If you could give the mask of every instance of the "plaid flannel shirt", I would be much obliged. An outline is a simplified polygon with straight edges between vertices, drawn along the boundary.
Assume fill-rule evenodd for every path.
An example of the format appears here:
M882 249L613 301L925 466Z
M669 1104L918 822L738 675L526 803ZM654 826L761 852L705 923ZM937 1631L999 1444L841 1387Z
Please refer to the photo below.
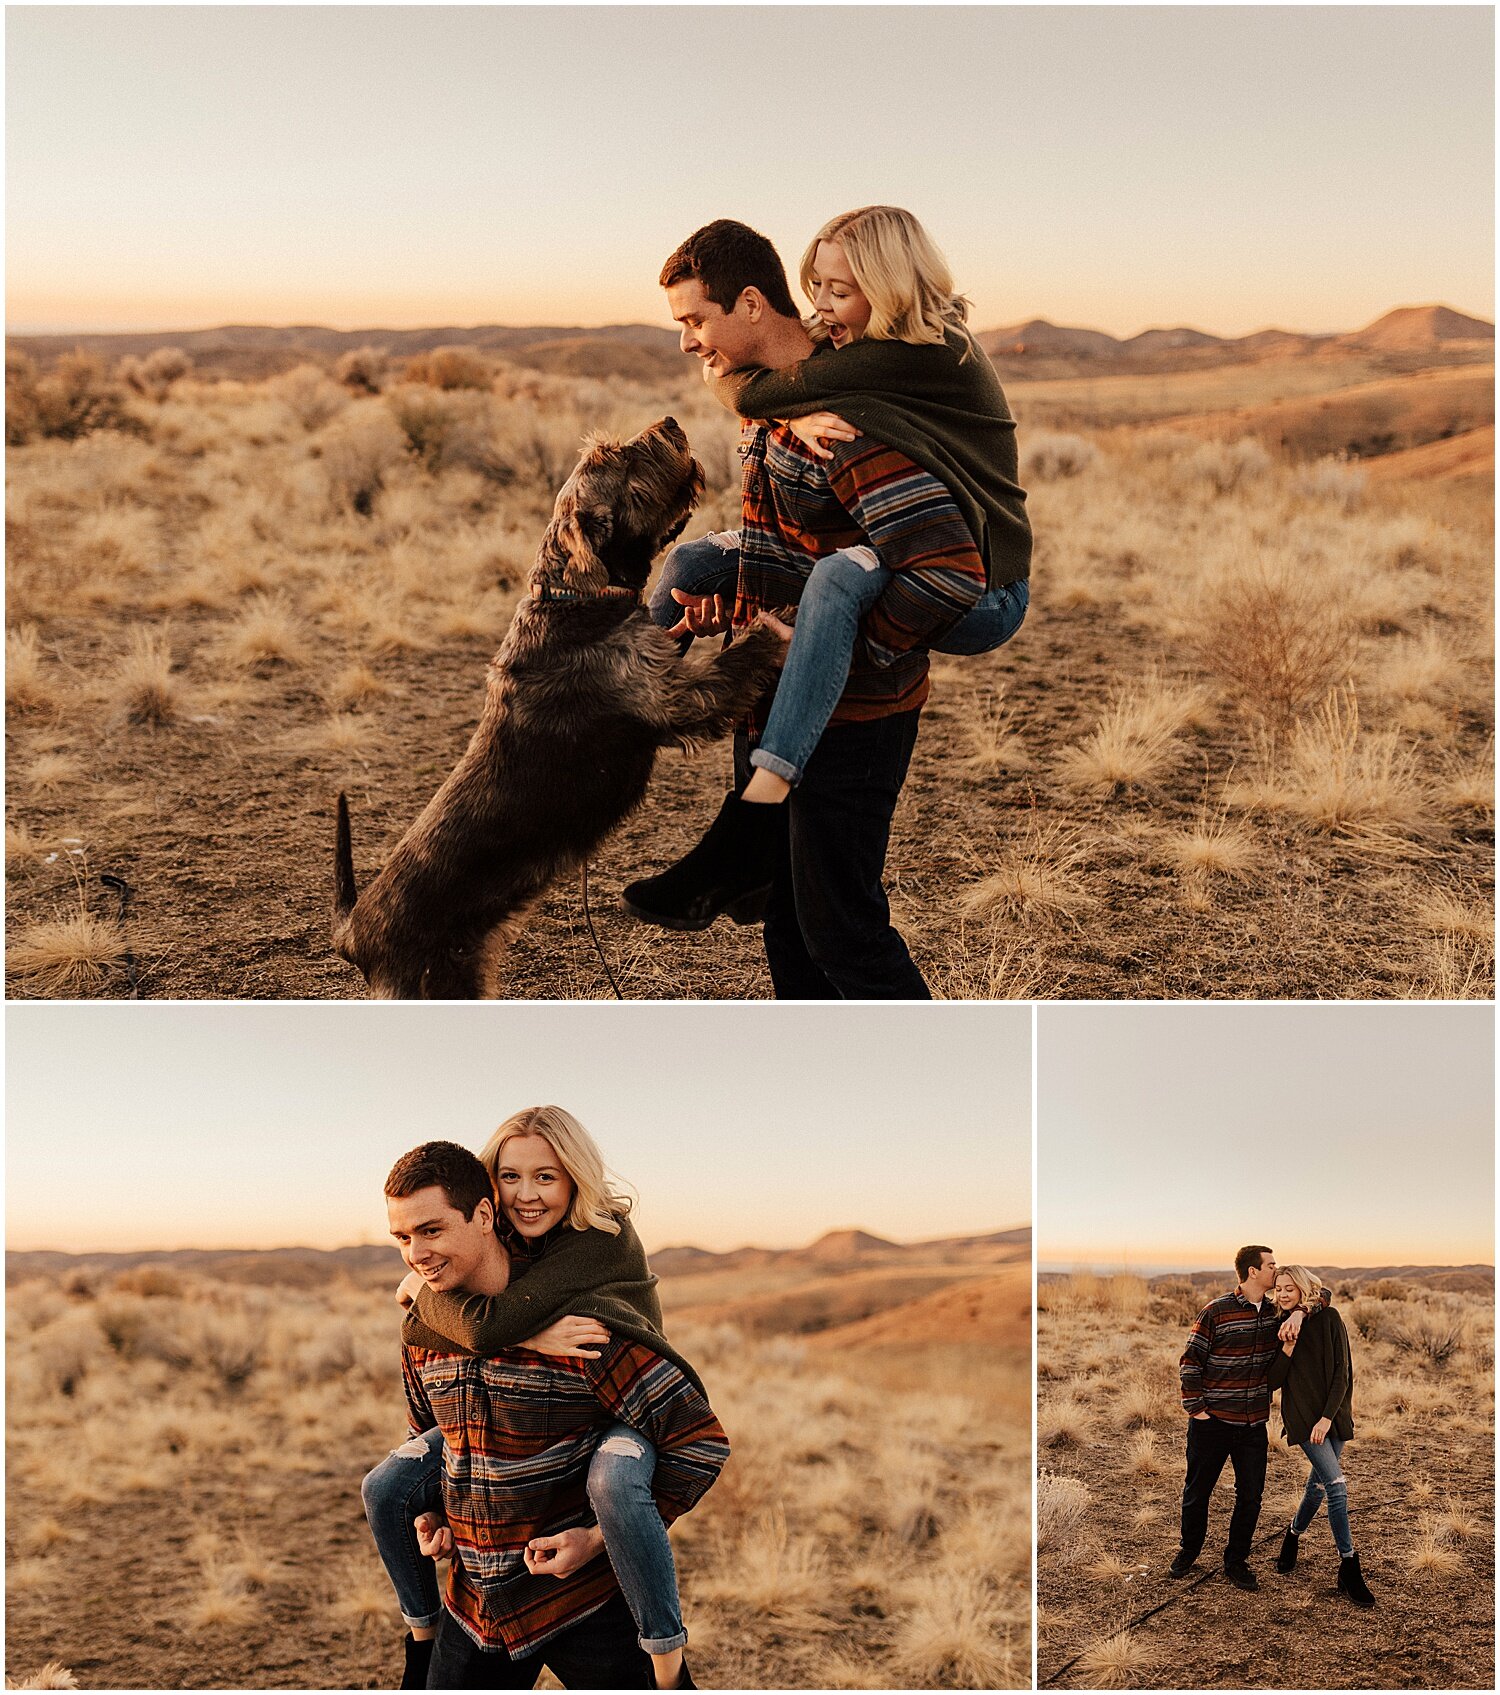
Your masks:
M596 1523L586 1495L587 1472L601 1431L619 1420L639 1430L658 1450L653 1493L666 1523L693 1506L714 1482L729 1453L728 1440L703 1395L675 1365L640 1344L615 1340L594 1360L546 1356L511 1348L491 1358L404 1346L401 1358L412 1432L440 1427L444 1438L443 1502L456 1549L444 1598L448 1611L478 1646L519 1658L605 1605L619 1590L609 1559L601 1554L564 1579L529 1574L521 1557L530 1538Z
M734 622L746 625L760 609L795 605L816 560L847 546L869 545L895 575L863 623L847 682L830 722L870 720L921 707L929 691L927 644L947 631L978 602L987 587L985 565L950 493L938 479L897 451L867 437L835 445L832 461L822 461L786 427L745 423L739 447L744 464L739 576Z

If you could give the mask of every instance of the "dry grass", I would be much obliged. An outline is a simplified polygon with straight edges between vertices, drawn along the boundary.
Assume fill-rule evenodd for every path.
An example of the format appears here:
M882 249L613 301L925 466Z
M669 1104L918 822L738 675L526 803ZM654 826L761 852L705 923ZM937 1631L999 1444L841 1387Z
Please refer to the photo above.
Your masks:
M1033 816L1021 841L1002 850L1000 868L983 875L964 889L958 905L965 915L992 921L1003 918L1070 918L1093 903L1077 874L1089 857L1079 833L1057 824L1042 824ZM984 861L971 849L971 859L978 865Z
M50 997L73 997L97 988L109 973L124 962L128 947L117 923L96 916L88 910L80 884L76 909L28 926L18 932L6 953L6 977L32 993Z
M174 719L182 709L182 690L174 675L169 632L138 627L129 631L129 644L111 679L110 698L132 724L163 725Z
M1152 1655L1146 1641L1130 1632L1122 1631L1094 1642L1082 1653L1077 1669L1083 1686L1088 1688L1109 1689L1128 1687L1152 1665Z

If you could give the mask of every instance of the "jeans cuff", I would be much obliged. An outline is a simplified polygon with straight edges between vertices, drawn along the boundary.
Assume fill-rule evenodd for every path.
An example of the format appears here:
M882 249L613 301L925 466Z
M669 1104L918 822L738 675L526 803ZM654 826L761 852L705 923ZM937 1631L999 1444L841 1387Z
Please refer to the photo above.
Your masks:
M758 746L749 754L751 766L768 769L795 787L800 781L803 775L801 768Z
M440 1607L430 1614L415 1616L402 1614L403 1620L409 1628L431 1628L436 1626L442 1618L442 1608Z
M684 1647L689 1637L684 1629L671 1636L660 1638L639 1638L639 1645L642 1651L648 1654L663 1654Z

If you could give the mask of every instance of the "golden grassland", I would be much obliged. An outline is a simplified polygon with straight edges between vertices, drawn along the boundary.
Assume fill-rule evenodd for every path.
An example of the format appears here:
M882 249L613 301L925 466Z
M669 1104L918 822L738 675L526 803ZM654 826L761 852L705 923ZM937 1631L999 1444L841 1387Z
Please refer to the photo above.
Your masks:
M1232 1504L1229 1468L1214 1499L1199 1583L1171 1581L1166 1570L1176 1548L1185 1458L1177 1370L1188 1327L1208 1296L1184 1282L1084 1275L1042 1282L1038 1292L1038 1674L1040 1687L1493 1688L1494 1320L1492 1296L1443 1291L1388 1278L1334 1290L1350 1332L1354 1366L1354 1437L1344 1456L1355 1545L1378 1605L1362 1612L1334 1593L1338 1557L1323 1516L1302 1537L1298 1567L1290 1577L1276 1574L1273 1560L1306 1478L1306 1459L1282 1440L1274 1409L1267 1483L1252 1561L1261 1589L1249 1596L1229 1587L1216 1570Z
M394 1687L403 1627L361 1515L359 1478L404 1432L393 1303L385 1288L270 1289L147 1267L101 1279L75 1275L13 1284L8 1296L8 1665L16 1687ZM671 1325L674 1340L702 1371L735 1453L703 1504L672 1527L695 1674L704 1687L1026 1687L1030 1685L1029 1348L965 1348L955 1335L893 1349L841 1347L828 1331L815 1350L791 1334L748 1337L730 1324L695 1324L687 1312Z
M934 689L893 834L887 875L895 916L938 995L956 997L1487 997L1493 982L1492 526L1487 484L1473 477L1393 479L1256 438L1274 380L1260 367L1099 380L1067 406L1093 422L1065 433L1046 427L1060 384L1012 387L1037 546L1031 613L1012 644L980 659L934 658ZM698 387L559 377L436 352L402 375L347 355L341 381L310 365L257 384L136 373L86 434L41 436L110 386L97 371L54 393L23 371L8 478L9 988L13 996L350 997L363 986L327 944L333 796L350 791L360 870L372 872L451 767L478 716L486 661L506 629L554 495L589 429L632 431L670 410L686 425L710 481L694 532L737 521L735 427ZM602 946L629 998L763 998L770 990L754 929L671 936L629 923L615 904L622 884L672 861L711 818L727 776L727 750L663 758L646 805L596 858L591 881ZM551 893L502 971L510 997L577 998L610 994L575 884ZM1304 361L1295 393L1369 388L1369 361ZM1203 439L1192 417L1232 403L1250 406L1237 440ZM1400 377L1415 397L1455 380L1442 371Z

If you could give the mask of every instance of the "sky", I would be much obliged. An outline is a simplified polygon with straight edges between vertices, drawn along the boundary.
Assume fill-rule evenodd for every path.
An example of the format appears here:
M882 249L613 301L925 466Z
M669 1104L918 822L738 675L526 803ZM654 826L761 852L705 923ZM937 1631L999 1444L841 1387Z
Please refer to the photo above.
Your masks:
M1395 306L1439 303L1493 318L1493 13L1491 7L570 6L11 7L7 9L7 325L12 332L192 328L225 323L318 323L340 328L668 321L655 280L665 255L702 222L731 215L770 235L793 273L802 248L832 215L872 201L909 206L945 249L981 330L1041 317L1121 334L1184 323L1220 334L1356 329Z
M1282 1263L1360 1267L1400 1264L1494 1263L1494 1015L1491 1006L1307 1006L1042 1007L1038 1015L1038 1144L1037 1255L1041 1268L1224 1269L1228 1286L1235 1249L1248 1242L1270 1245Z
M499 1122L529 1104L563 1104L597 1137L609 1165L640 1194L637 1224L647 1247L801 1246L830 1230L856 1227L905 1242L1006 1229L1030 1222L1031 1048L1028 1007L561 1006L364 1004L11 1006L6 1009L6 1211L9 1248L82 1252L191 1247L337 1246L385 1240L384 1178L398 1156L425 1139L451 1139L478 1150Z

